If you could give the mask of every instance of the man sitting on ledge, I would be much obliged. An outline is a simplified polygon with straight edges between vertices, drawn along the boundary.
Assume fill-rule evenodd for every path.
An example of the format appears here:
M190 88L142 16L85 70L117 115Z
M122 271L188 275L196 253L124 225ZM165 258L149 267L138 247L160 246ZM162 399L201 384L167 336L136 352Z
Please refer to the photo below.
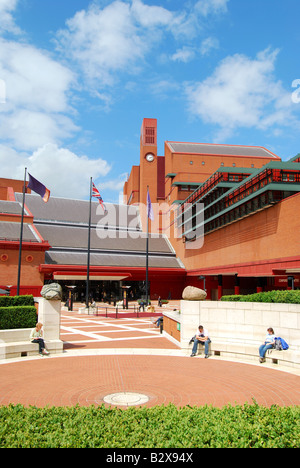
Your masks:
M209 351L209 345L211 342L208 331L201 325L200 325L194 339L194 343L192 351L191 357L193 357L197 354L198 344L200 343L205 346L205 358L209 357L208 353Z

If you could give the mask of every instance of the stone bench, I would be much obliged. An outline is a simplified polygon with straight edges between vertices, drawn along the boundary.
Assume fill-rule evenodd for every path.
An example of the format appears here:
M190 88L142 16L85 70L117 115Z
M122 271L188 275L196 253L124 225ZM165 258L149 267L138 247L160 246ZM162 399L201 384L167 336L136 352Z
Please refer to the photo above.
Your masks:
M22 357L34 355L37 355L39 351L39 345L36 343L31 343L30 339L30 335L31 329L16 329L12 330L0 330L0 359L5 359ZM63 351L63 342L60 340L49 340L45 339L46 348L51 354L55 354Z
M251 360L258 361L259 357L259 347L261 343L254 344L230 343L211 339L209 350L209 355L237 358L243 358ZM278 351L274 349L268 350L266 354L266 362L283 365L291 367L300 367L300 353L290 348L287 350ZM204 354L204 346L200 344L198 346L198 355Z
M20 342L0 343L0 359L6 359L22 357L36 355L38 355L39 351L39 345L36 343L32 343L29 341L23 341L25 342ZM54 341L45 341L46 347L50 354L58 353L63 351L62 348L61 343L58 339Z

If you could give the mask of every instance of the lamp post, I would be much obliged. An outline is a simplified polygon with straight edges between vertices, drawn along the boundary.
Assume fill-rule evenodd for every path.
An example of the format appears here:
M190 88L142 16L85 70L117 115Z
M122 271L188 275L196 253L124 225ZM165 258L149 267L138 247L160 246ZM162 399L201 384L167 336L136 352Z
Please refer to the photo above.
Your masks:
M67 286L66 284L66 289L67 287L69 291L68 296L69 294L68 301L68 309L69 311L73 311L73 292L76 287L76 286L72 285L74 286Z

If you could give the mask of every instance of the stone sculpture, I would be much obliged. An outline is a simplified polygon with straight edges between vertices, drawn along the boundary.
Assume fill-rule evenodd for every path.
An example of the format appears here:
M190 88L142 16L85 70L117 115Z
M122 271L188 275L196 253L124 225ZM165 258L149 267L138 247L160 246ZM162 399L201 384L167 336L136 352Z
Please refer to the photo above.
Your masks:
M62 298L62 290L61 286L57 283L53 283L45 285L44 285L41 291L41 296L48 300L61 300Z
M190 301L202 301L206 299L207 295L207 294L204 290L191 286L187 286L184 290L182 294L182 298L185 300Z

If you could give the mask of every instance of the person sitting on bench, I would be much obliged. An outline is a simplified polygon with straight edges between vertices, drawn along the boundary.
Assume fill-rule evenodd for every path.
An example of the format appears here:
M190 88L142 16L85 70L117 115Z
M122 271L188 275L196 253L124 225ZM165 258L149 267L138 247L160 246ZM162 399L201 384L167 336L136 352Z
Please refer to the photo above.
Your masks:
M195 336L194 343L191 356L192 357L196 356L199 342L200 343L205 346L205 358L209 357L208 351L209 353L209 345L211 342L208 331L201 325L200 325L197 332Z

